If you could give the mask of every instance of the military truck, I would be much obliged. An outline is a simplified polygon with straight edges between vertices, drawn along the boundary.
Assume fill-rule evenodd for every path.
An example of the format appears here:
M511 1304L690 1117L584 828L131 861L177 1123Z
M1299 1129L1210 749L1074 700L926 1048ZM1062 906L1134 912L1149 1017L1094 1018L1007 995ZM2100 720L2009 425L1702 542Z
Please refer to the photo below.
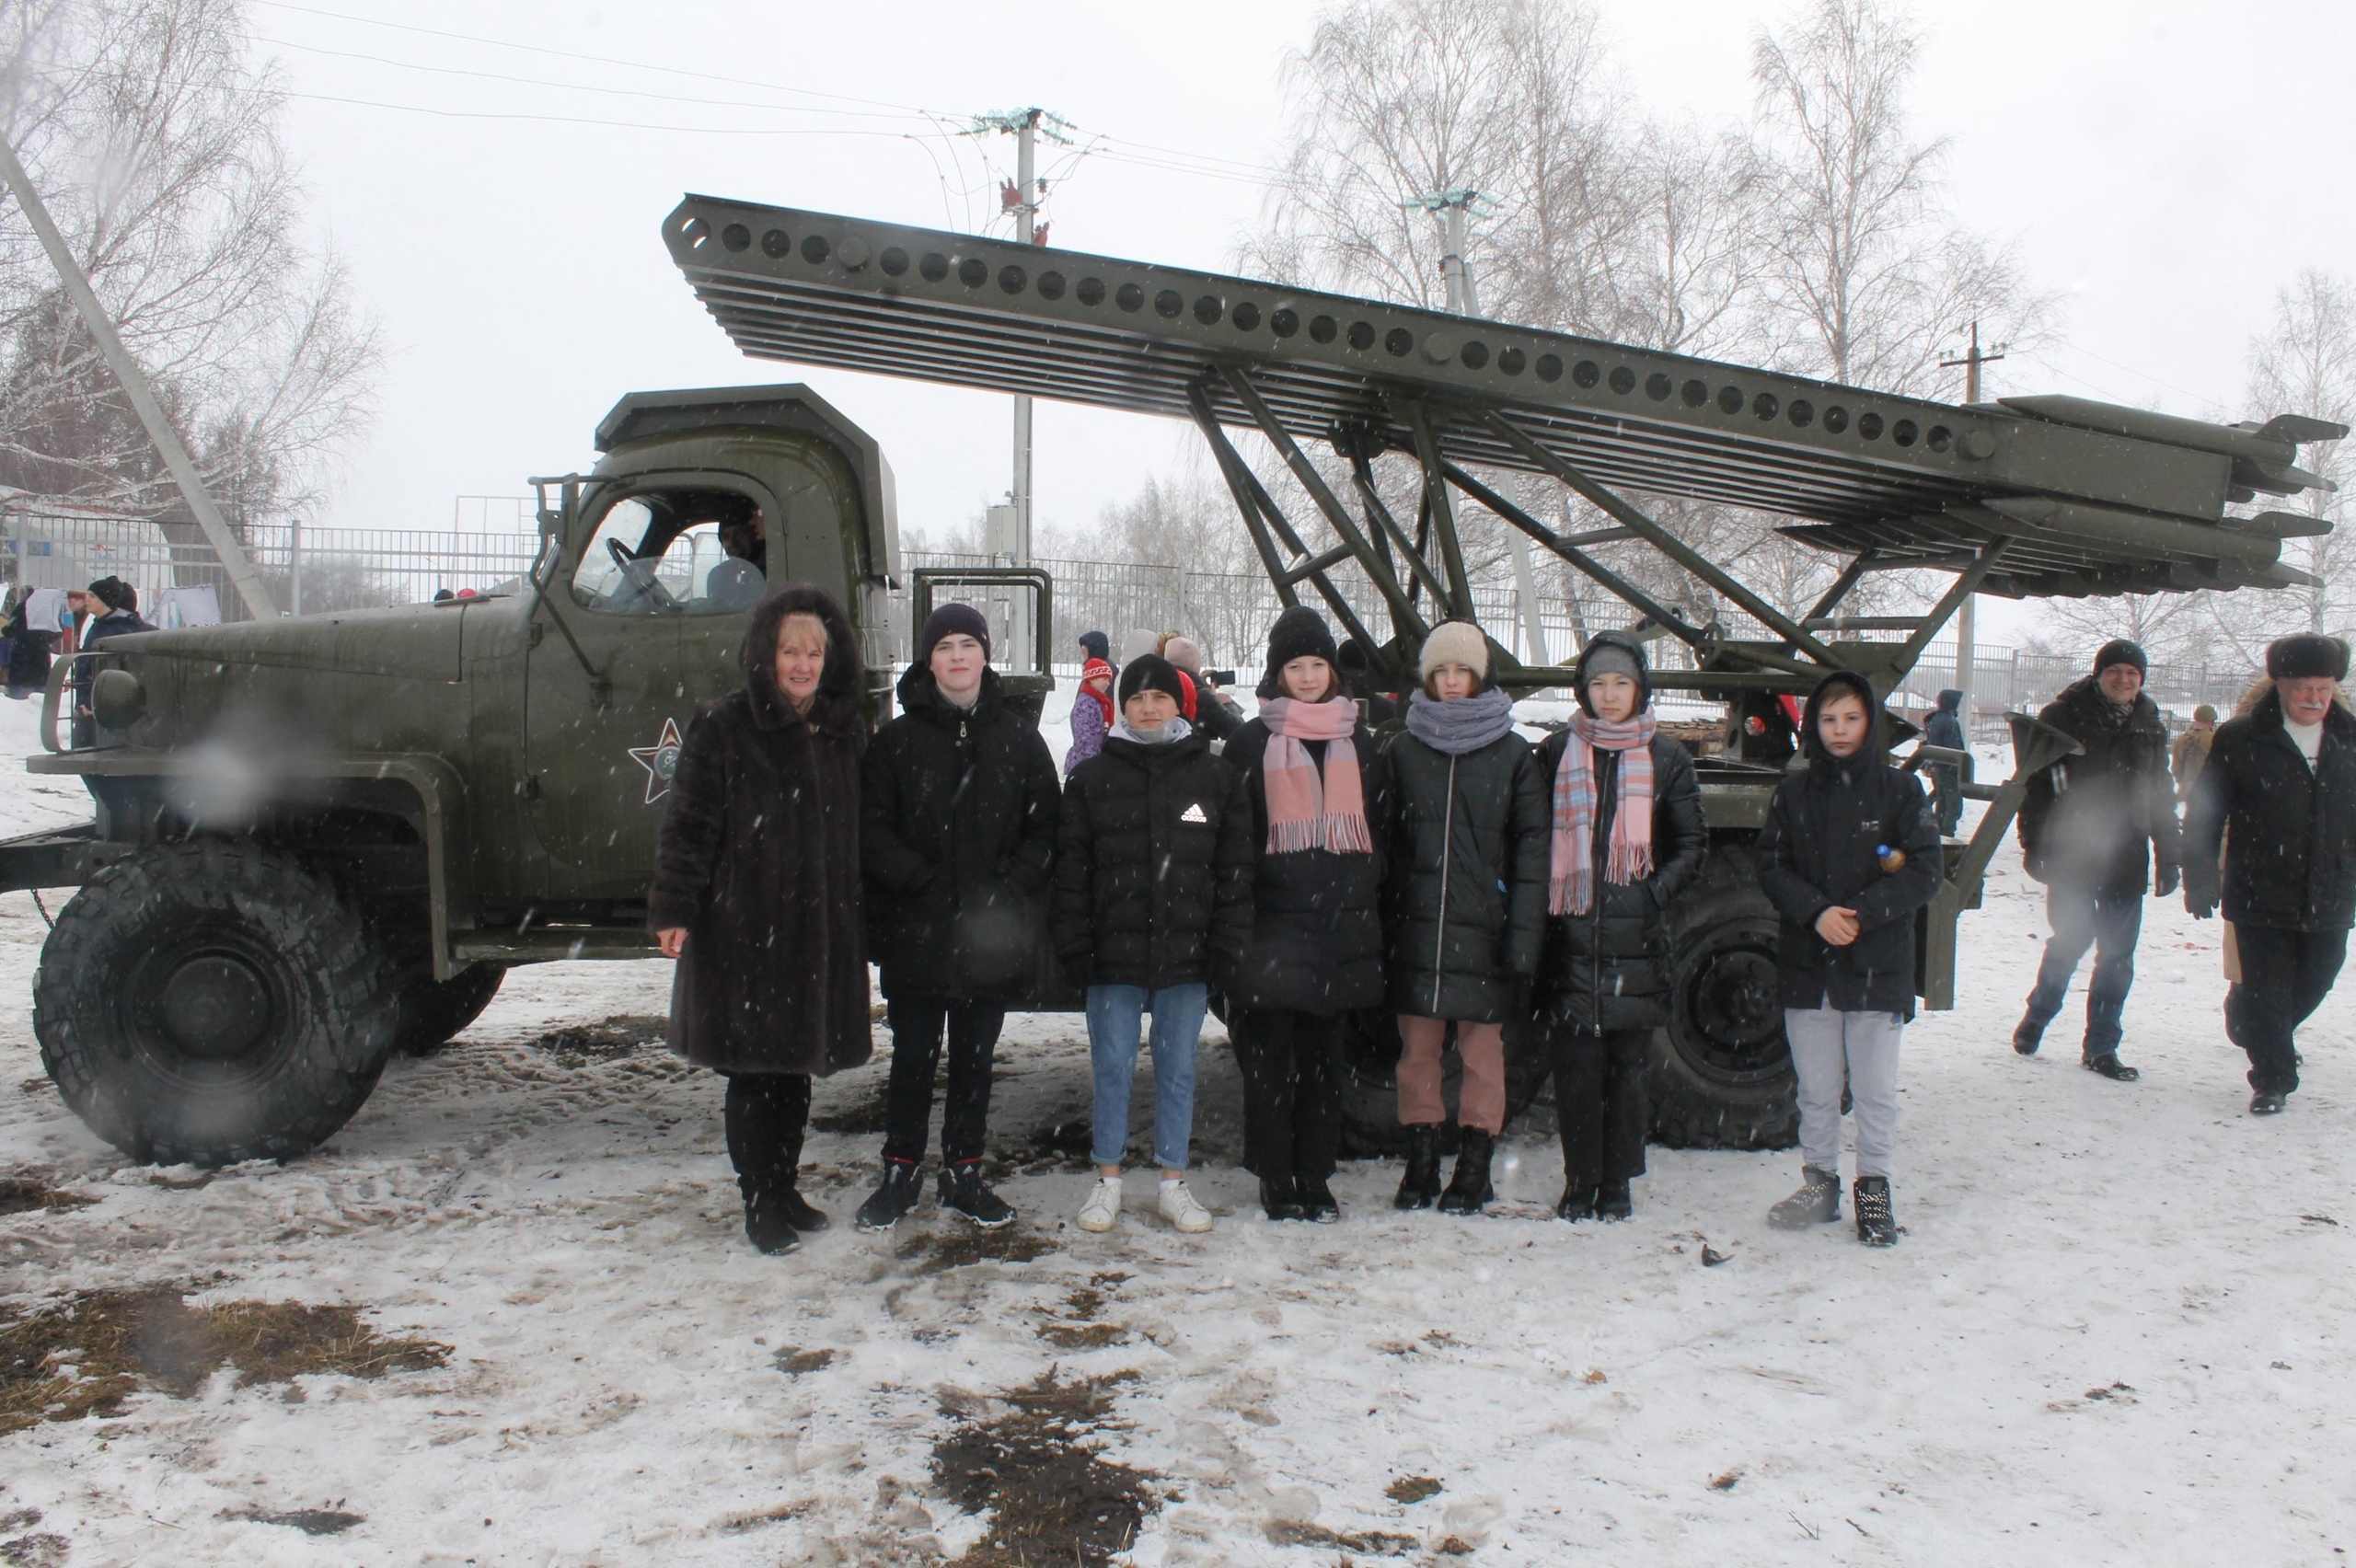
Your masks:
M64 1099L99 1135L137 1158L208 1163L301 1153L359 1107L394 1051L432 1049L476 1016L514 963L645 955L644 901L670 766L694 705L730 688L749 606L770 583L808 579L834 592L859 622L878 716L889 700L899 562L890 470L875 444L804 386L632 394L599 425L595 470L540 481L541 554L510 596L120 638L88 659L87 745L56 739L65 666L51 684L36 772L86 778L99 806L92 824L0 844L0 889L72 886L35 979L35 1034ZM664 221L663 237L691 286L747 354L1189 419L1202 431L1281 602L1311 593L1393 686L1407 684L1421 637L1438 618L1478 619L1457 509L1481 506L1626 603L1636 626L1692 650L1654 684L1736 706L1801 689L1840 665L1893 685L1969 594L2079 594L2292 584L2280 541L2323 525L2299 513L2228 513L2230 504L2312 487L2295 447L2345 430L2293 415L2233 427L2057 398L1958 407L1272 283L789 209L691 196ZM1772 986L1775 927L1748 854L1780 767L1737 751L1702 763L1714 847L1705 875L1673 911L1673 1020L1655 1048L1656 1136L1676 1143L1754 1148L1790 1141L1793 1080ZM1848 559L1815 607L1786 615L1621 491L1715 499L1792 517L1789 535ZM1940 894L1923 916L1920 993L1933 1009L1953 1005L1957 927L2031 776L2071 743L2017 720L2015 769L1969 842L1949 843ZM1608 538L1651 547L1750 619L1743 636L1663 604L1590 552ZM913 593L1029 594L1039 639L1013 694L1035 719L1046 688L1051 581L1011 568L907 579ZM1928 569L1956 575L1927 614L1865 622L1838 609L1867 572ZM1553 480L1607 513L1610 527L1565 536L1503 492L1500 473ZM1317 522L1304 532L1229 436L1254 431L1286 467ZM1353 1065L1366 1129L1386 1121L1392 1053L1374 1031ZM1492 640L1503 684L1524 692L1565 685L1567 669L1522 663ZM1413 524L1386 505L1383 470L1412 464Z

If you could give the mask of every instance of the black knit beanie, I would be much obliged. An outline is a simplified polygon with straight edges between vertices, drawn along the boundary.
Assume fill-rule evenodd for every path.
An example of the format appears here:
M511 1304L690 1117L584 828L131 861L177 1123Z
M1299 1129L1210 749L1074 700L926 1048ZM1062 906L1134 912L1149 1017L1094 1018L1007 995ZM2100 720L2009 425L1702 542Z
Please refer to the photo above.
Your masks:
M110 575L90 583L87 590L111 611L130 611L135 613L137 608L137 594L134 587L118 576Z
M1263 677L1257 694L1265 698L1284 695L1281 682L1283 667L1295 658L1314 657L1325 661L1338 681L1341 667L1339 651L1325 620L1316 610L1305 605L1294 605L1282 612L1269 631Z
M1123 709L1130 698L1141 691L1149 690L1163 692L1184 706L1184 687L1176 668L1159 655L1148 653L1133 659L1121 671L1117 685L1116 701Z
M2266 668L2269 677L2277 681L2312 677L2346 680L2350 667L2350 651L2346 643L2323 634L2296 634L2275 640L2267 649Z
M2122 664L2131 665L2142 674L2148 674L2148 662L2144 651L2134 641L2125 639L2116 639L2104 644L2095 656L2094 672L2098 675L2105 670L2114 665Z
M1102 630L1089 630L1080 634L1078 640L1079 644L1086 652L1089 657L1111 662L1108 634Z
M953 601L941 604L933 609L924 624L918 640L914 663L927 666L936 645L947 636L962 634L973 637L979 642L987 663L991 653L990 631L986 618L970 604Z

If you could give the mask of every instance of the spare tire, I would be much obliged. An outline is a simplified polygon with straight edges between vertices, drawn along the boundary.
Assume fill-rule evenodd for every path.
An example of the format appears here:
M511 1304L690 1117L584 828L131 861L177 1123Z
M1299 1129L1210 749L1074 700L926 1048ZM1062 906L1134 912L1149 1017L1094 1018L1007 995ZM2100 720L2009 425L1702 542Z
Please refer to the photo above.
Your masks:
M324 871L291 852L239 840L206 839L146 849L104 867L62 909L35 974L33 1026L46 1068L68 1104L96 1134L135 1159L208 1165L301 1155L338 1131L367 1099L392 1048L398 1014L393 973L357 906Z

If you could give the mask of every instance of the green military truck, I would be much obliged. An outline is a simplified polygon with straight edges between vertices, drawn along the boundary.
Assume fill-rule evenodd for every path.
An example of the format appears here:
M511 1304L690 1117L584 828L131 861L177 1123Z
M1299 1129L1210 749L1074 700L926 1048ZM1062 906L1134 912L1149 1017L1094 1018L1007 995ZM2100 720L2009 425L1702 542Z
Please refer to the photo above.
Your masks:
M89 825L0 843L0 889L71 887L35 978L34 1032L64 1098L98 1135L138 1159L210 1163L298 1154L332 1134L364 1101L391 1054L433 1049L478 1015L514 963L648 955L643 902L678 732L699 703L730 689L749 607L770 584L812 580L837 594L860 625L878 713L888 701L901 590L1034 594L1038 645L1013 689L1034 719L1046 687L1051 582L1014 568L901 581L890 470L875 444L803 386L631 394L599 425L595 471L539 481L543 549L509 595L124 637L88 658L86 744L59 743L65 665L51 683L36 772L87 778L98 808ZM663 238L690 284L747 354L1190 419L1205 435L1281 602L1312 595L1398 685L1438 618L1477 619L1458 510L1482 507L1629 605L1632 622L1692 651L1655 682L1741 709L1845 665L1894 684L1969 594L2087 594L2295 583L2280 541L2321 525L2300 513L2229 513L2231 504L2319 483L2296 467L2297 444L2345 431L2296 416L2231 427L2055 398L1959 408L1288 286L816 213L691 196L664 222ZM1790 1140L1793 1080L1772 986L1774 927L1747 853L1780 768L1737 747L1701 765L1715 847L1706 874L1674 911L1674 1020L1656 1047L1656 1136L1674 1143L1755 1148ZM1831 591L1805 613L1779 610L1622 491L1719 500L1790 517L1789 535L1844 558ZM1949 844L1943 891L1925 917L1919 990L1932 1008L1952 1005L1958 924L2031 775L2070 743L2019 721L2015 767L1970 842ZM1591 552L1606 539L1652 548L1745 618L1740 635L1664 605ZM1927 614L1861 624L1839 606L1870 571L1951 571L1953 583ZM1566 486L1609 516L1610 528L1565 536L1505 493L1501 473ZM1302 528L1228 435L1256 432L1304 497ZM1367 1132L1385 1119L1390 1061L1379 1031L1356 1065ZM1528 691L1567 684L1565 669L1522 664L1494 647L1504 684Z

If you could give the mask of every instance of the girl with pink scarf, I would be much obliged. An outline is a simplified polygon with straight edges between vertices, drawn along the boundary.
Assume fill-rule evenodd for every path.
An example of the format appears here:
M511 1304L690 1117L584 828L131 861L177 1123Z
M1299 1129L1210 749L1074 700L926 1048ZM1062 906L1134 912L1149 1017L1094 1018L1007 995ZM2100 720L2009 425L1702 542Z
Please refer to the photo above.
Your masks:
M1329 628L1316 611L1298 605L1284 612L1271 630L1258 716L1227 740L1224 758L1242 775L1255 816L1254 937L1244 958L1225 979L1226 1018L1245 1080L1246 1166L1260 1176L1263 1205L1269 1220L1335 1221L1340 1211L1328 1184L1338 1155L1345 1043L1353 1013L1380 1005L1384 983L1380 911L1383 864L1373 834L1386 809L1388 768L1339 678L1337 651Z

